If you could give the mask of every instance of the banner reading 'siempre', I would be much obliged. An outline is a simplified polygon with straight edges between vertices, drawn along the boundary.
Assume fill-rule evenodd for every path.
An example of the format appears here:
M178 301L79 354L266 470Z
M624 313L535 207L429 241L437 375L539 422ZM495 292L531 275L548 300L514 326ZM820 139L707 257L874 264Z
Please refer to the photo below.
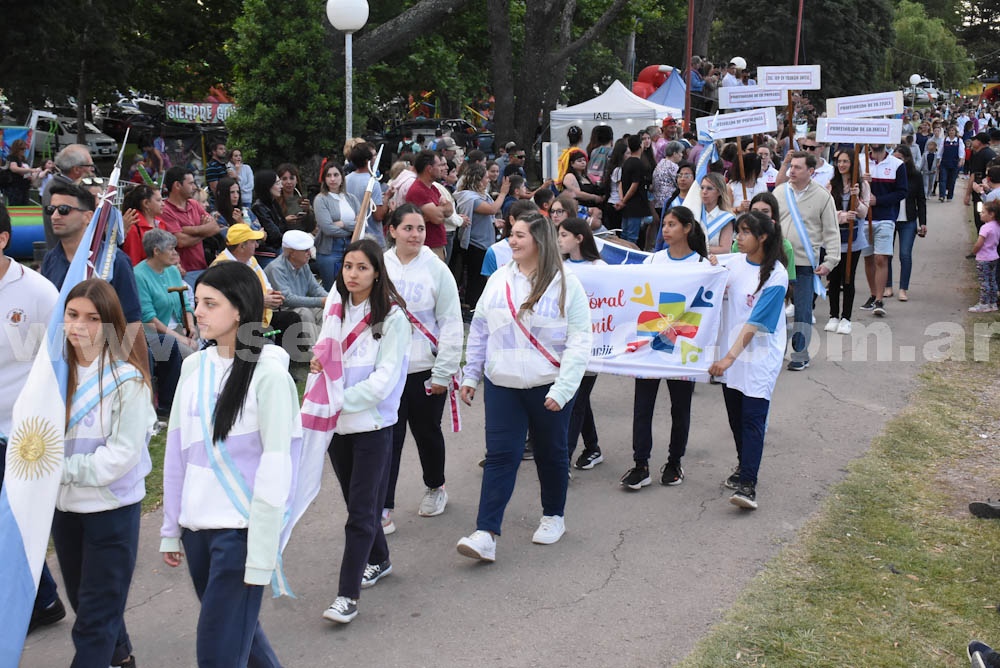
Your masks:
M727 272L723 267L713 267L707 261L649 265L575 266L571 269L579 278L589 298L592 319L593 345L588 370L643 378L684 378L708 381L707 370L716 358Z

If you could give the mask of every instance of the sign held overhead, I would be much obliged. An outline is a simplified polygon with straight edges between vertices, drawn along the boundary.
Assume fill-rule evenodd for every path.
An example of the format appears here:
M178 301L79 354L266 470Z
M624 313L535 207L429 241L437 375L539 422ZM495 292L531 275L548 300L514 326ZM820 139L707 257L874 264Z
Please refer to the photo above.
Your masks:
M824 143L884 144L896 144L900 142L902 131L902 119L825 118L820 118L817 122L817 140Z
M821 88L820 65L804 65L800 66L759 66L757 79L759 86L767 88L780 88L792 90L816 90Z
M902 113L904 108L902 91L891 91L886 92L827 99L827 115L832 118L843 118L852 117L856 118L892 115Z
M719 100L719 108L726 109L737 108L741 109L774 106L785 106L788 101L788 89L774 88L767 88L759 86L727 86L718 88Z
M777 122L774 108L769 106L764 108L697 118L698 135L708 134L714 139L726 138L777 131Z

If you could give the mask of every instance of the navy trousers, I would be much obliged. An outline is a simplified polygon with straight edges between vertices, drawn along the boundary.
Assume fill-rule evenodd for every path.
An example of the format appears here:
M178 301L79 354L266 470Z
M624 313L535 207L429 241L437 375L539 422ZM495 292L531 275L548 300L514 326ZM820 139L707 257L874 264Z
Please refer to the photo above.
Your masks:
M738 390L723 385L724 398L730 426L734 437L740 469L740 483L756 484L763 448L770 402L768 399L747 396Z

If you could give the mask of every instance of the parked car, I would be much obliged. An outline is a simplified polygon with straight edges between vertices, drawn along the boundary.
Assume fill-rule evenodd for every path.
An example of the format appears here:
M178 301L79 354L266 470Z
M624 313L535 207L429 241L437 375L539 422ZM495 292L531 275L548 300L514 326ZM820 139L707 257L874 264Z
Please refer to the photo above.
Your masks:
M34 135L35 154L53 154L67 145L77 143L77 118L60 116L53 120L41 120ZM115 139L102 132L91 123L85 122L85 142L92 158L113 158L118 154L119 144Z
M918 87L908 87L903 90L903 98L904 104L930 104L932 100L926 89Z
M124 139L126 131L128 129L130 143L136 143L142 135L152 134L159 128L160 124L152 115L136 111L121 108L108 110L102 117L101 128L104 133L119 141Z
M441 129L445 136L450 136L466 151L478 148L479 139L477 129L470 123L462 119L415 119L400 123L395 126L384 135L384 140L391 148L395 152L406 130L410 130L415 141L418 135L423 135L426 143L432 141L437 129Z

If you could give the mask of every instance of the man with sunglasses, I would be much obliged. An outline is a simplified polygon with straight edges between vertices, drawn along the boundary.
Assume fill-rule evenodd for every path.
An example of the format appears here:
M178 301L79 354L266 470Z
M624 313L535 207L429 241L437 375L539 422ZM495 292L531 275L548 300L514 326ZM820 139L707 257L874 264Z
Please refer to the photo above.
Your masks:
M523 167L526 156L525 150L518 148L516 145L508 150L508 162L501 175L506 176L518 175L526 180L526 174Z
M95 166L87 147L80 144L70 144L64 148L56 155L54 160L57 171L42 196L43 214L43 224L47 248L51 249L55 248L59 240L52 230L51 216L46 211L46 206L50 204L50 186L58 183L67 184L77 183L83 178L94 174Z

